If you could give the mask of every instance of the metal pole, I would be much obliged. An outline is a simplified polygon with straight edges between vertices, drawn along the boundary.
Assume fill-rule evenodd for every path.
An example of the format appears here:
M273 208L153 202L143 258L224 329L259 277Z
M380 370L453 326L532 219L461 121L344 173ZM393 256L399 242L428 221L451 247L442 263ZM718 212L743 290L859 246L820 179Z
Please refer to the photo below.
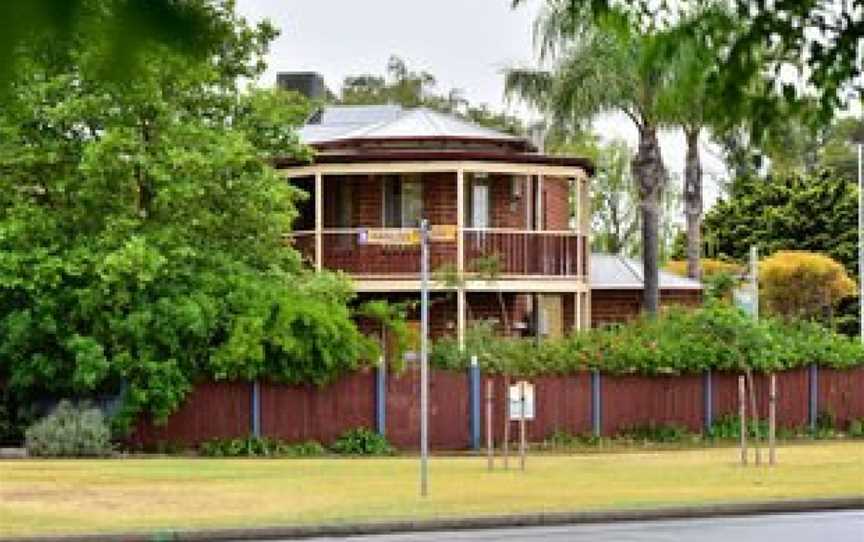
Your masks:
M776 464L776 402L777 398L776 381L776 374L772 372L770 376L769 407L769 464L773 466Z
M520 469L524 472L526 464L526 451L527 447L526 438L526 400L525 381L520 381L519 385L520 401L520 418L519 422L520 426Z
M493 383L491 379L487 379L486 388L486 431L487 453L487 467L489 471L493 470L494 465L492 428L493 402Z
M859 305L859 314L860 340L864 343L864 143L859 142L857 146L858 152L858 244Z
M747 431L746 422L746 407L745 378L742 374L738 381L739 411L739 421L740 429L739 433L740 441L740 460L742 465L747 465L747 439L746 435Z
M428 493L428 414L429 378L428 355L428 314L429 306L428 277L429 273L428 240L428 220L422 219L420 227L421 260L421 359L420 406L421 410L420 431L421 464L420 481L420 490L421 496L426 497Z

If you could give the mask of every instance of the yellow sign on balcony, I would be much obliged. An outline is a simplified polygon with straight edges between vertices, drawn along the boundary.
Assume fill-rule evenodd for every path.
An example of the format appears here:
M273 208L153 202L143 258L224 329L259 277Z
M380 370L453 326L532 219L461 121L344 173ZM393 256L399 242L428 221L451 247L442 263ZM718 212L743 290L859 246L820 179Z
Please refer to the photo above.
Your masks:
M358 243L362 245L420 245L420 240L419 230L415 229L381 228L368 228L360 231L358 235Z
M455 242L457 237L457 225L432 225L430 229L429 236L430 241L437 242Z

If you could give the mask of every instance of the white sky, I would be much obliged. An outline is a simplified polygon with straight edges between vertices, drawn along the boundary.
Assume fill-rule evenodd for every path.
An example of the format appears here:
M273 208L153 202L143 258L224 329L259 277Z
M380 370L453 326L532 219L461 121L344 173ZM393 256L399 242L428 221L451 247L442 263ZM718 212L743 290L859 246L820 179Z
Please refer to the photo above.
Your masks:
M269 68L259 84L273 85L277 71L315 71L321 73L331 90L337 90L344 76L365 73L384 74L388 58L393 54L402 57L410 69L428 71L437 78L439 92L458 87L473 104L487 103L493 110L505 110L527 116L526 110L518 104L505 104L503 93L503 70L508 67L531 64L535 57L532 41L532 24L540 2L536 0L517 10L510 10L510 0L238 0L238 10L252 22L268 17L282 32L272 46L268 60ZM680 185L685 151L683 135L675 132L661 135L663 155L673 182ZM606 139L623 138L635 147L638 133L624 116L609 115L595 121L595 131ZM706 203L713 202L717 194L717 178L725 177L725 167L704 142L702 152Z

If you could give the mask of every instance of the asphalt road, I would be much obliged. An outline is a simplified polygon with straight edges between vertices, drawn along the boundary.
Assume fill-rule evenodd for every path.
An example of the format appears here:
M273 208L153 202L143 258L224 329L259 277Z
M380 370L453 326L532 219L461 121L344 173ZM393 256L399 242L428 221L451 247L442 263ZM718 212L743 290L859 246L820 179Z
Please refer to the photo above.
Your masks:
M728 542L864 542L864 511L846 511L818 513L784 514L744 517L642 522L627 522L548 527L418 533L355 537L347 539L351 542L381 542L478 541L609 542L669 542L673 541ZM317 542L346 540L342 538L317 538Z

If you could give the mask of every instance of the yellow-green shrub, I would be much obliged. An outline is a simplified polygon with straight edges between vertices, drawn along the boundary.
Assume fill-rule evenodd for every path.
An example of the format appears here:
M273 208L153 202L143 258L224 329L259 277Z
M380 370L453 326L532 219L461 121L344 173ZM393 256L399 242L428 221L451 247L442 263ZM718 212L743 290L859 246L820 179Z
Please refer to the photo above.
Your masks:
M855 282L848 276L844 267L838 262L823 254L801 251L779 251L759 263L760 296L760 305L769 313L784 317L819 318L826 309L832 310L840 300L855 293L856 289Z

